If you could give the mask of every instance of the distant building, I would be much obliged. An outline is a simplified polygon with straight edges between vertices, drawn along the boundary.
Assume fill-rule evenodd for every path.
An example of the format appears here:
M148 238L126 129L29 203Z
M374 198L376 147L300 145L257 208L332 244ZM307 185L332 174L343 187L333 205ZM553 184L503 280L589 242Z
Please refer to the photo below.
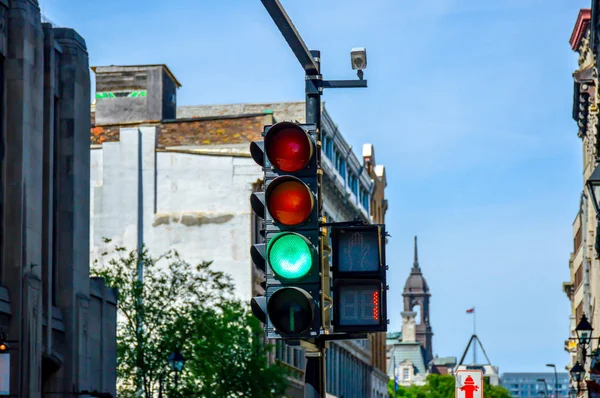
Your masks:
M85 390L95 390L116 395L116 292L106 287L102 279L89 279L89 171L90 81L87 49L84 39L72 29L55 27L42 21L37 0L0 1L0 329L9 354L2 354L0 367L1 395L28 398L78 396Z
M95 67L97 87L94 125L91 130L92 186L92 257L99 259L107 247L103 237L112 239L111 243L136 248L143 241L154 256L175 248L189 263L212 260L215 268L231 275L236 285L235 295L245 301L261 292L262 275L252 266L249 250L251 244L258 241L261 222L251 211L249 197L260 186L263 173L250 157L249 142L262 139L263 126L286 120L303 122L305 118L305 102L254 104L236 104L176 107L176 89L180 84L165 65ZM368 222L383 222L387 208L385 167L376 163L373 146L365 143L362 159L357 157L323 105L322 116L322 152L324 214L329 222L359 219ZM327 356L327 387L333 397L387 397L387 376L383 369L384 347L381 334L370 339L331 343ZM304 350L277 340L274 356L290 370L290 397L303 397Z
M537 380L542 379L546 380L549 397L556 398L563 398L568 397L570 378L568 373L558 373L558 395L555 395L555 374L552 372L542 372L538 373L504 373L501 377L501 385L509 391L513 397L524 398L538 398L545 395L545 386L543 382Z
M430 304L429 299L431 295L426 281L422 274L418 259L417 239L415 236L414 251L414 263L405 285L403 294L404 300L404 310L402 314L402 332L388 332L387 337L387 374L392 380L396 376L399 384L404 386L424 384L427 375L431 373L442 374L452 373L453 368L456 364L456 358L452 357L444 358L433 357L432 341L433 334L430 322Z
M429 363L429 374L440 374L442 375L447 374L454 374L454 371L457 364L457 357L436 357Z
M402 333L398 332L387 333L387 345L389 350L388 367L388 376L393 380L398 378L398 384L403 386L418 385L424 385L427 374L427 365L425 361L424 351L421 345L413 338L405 338L408 327L404 327ZM409 340L411 341L404 341L404 339Z

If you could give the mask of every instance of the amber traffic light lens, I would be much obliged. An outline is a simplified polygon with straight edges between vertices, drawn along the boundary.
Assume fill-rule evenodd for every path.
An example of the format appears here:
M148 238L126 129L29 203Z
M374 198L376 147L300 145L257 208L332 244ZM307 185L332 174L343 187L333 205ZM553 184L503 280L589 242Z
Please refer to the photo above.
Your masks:
M0 345L0 352L3 352L7 350L7 348L6 344L2 343Z
M294 226L305 222L309 217L313 208L313 196L308 187L300 181L294 178L283 177L272 182L267 191L267 204L269 212L275 221L286 226Z
M312 144L309 137L305 131L289 122L289 127L284 127L269 131L265 140L266 152L268 158L273 166L278 169L285 172L295 172L305 168L308 164L312 155Z

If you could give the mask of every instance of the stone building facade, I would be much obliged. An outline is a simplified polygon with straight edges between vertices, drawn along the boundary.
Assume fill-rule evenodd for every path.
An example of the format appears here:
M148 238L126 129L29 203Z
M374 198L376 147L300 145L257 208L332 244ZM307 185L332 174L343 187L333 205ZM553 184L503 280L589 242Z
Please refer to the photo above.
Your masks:
M590 42L592 36L590 27L591 9L582 9L579 13L570 41L571 48L579 54L577 70L573 73L574 87L573 117L577 125L577 135L582 143L582 175L580 201L573 224L573 251L570 255L569 262L570 280L563 284L563 289L571 303L571 313L569 317L569 339L565 341L565 350L570 353L571 361L566 365L569 369L580 359L575 341L575 329L582 315L586 315L595 330L600 330L600 309L597 302L599 291L600 266L594 247L596 236L596 216L591 198L585 187L585 183L594 170L598 162L598 74L596 64L596 57Z
M135 248L138 242L144 242L154 255L175 248L188 262L213 261L214 268L232 275L236 286L235 291L237 298L249 301L260 289L260 278L251 261L249 248L258 238L259 223L251 211L249 196L261 184L262 170L250 157L249 142L261 139L262 126L285 120L303 122L305 115L304 102L177 107L177 118L156 120L102 124L98 116L111 109L111 117L118 118L112 103L115 98L132 98L124 93L118 77L137 79L157 66L128 66L124 67L96 68L97 80L103 82L102 92L97 92L95 105L96 123L91 129L92 185L92 226L91 230L92 256L97 259L105 249L104 237L112 239L111 243ZM352 220L358 217L364 221L384 220L387 203L385 199L385 168L375 163L373 146L365 145L366 157L359 159L345 140L324 107L322 114L323 133L324 211L328 221ZM332 343L328 356L328 390L333 396L356 397L387 397L387 376L372 359L372 344L370 340ZM303 397L304 352L278 341L274 355L291 370L289 396ZM162 77L177 82L166 66L161 65ZM151 89L161 93L165 89L158 84L148 89L147 98L151 97ZM148 102L146 108L163 109L163 105ZM142 106L135 112L128 112L127 119L144 111ZM124 91L140 91L143 87L137 86ZM174 96L162 96L161 101L170 100ZM133 109L125 104L119 104L124 109Z
M42 22L37 0L0 0L0 331L8 346L8 352L1 355L0 379L11 382L8 387L4 382L1 388L12 397L39 398L46 396L68 396L94 390L115 395L116 371L116 292L106 287L102 279L89 279L89 151L90 83L86 42L73 29L57 28Z

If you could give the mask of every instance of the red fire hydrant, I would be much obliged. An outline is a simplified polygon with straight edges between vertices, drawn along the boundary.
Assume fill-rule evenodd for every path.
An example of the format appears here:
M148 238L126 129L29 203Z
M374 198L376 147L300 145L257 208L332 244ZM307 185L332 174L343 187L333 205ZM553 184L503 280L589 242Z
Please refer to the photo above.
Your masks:
M474 381L470 375L465 379L464 385L460 388L460 390L465 392L465 398L473 398L474 394L474 391L478 391L479 387L479 386L475 385Z

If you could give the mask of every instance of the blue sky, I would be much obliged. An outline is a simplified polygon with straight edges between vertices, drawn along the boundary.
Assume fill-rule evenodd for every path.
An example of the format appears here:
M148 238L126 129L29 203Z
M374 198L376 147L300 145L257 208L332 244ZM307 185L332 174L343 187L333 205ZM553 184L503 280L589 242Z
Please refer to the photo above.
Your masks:
M568 43L579 8L589 7L590 0L412 0L281 0L310 49L321 49L323 76L330 79L354 78L349 59L350 48L364 46L368 49L367 90L330 90L325 94L326 107L349 142L357 149L366 141L375 145L376 160L387 168L389 208L387 222L392 238L388 248L391 330L400 328L401 293L412 263L412 236L419 235L421 266L431 289L435 354L460 357L472 331L472 319L464 310L476 305L478 333L492 362L503 372L544 371L546 362L555 362L561 370L568 361L562 343L568 336L569 303L560 284L568 279L569 254L572 249L572 228L582 187L581 146L571 114L573 84L571 75L578 62ZM303 72L259 0L106 0L102 1L40 0L43 13L57 25L75 28L87 41L91 65L166 63L183 84L178 97L179 105L299 100L303 98Z

